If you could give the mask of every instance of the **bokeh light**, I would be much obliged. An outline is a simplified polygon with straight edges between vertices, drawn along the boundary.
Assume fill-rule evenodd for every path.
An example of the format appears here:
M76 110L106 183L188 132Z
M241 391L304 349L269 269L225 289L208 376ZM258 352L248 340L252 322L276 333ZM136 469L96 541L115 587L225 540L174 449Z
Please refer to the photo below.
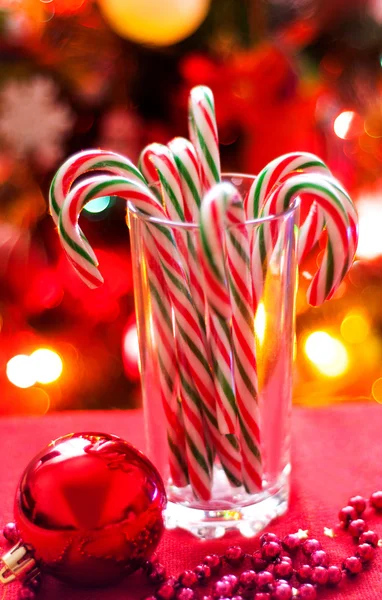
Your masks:
M29 356L21 354L15 356L8 361L6 368L6 373L9 381L19 388L27 388L33 386L37 381L35 372Z
M139 378L139 349L137 329L135 322L126 328L123 338L123 360L126 374L129 378L134 380Z
M209 12L210 0L168 0L164 3L157 0L110 0L98 0L101 11L112 29L120 35L138 43L161 46L166 46L174 44L188 37L198 28Z
M379 403L382 404L382 377L380 378L379 378L375 381L374 382L372 386L372 395L375 400Z
M97 198L89 202L84 208L85 211L91 214L98 214L102 212L107 209L110 205L111 201L111 197L110 196L107 196L103 197Z
M321 373L328 377L337 377L345 373L349 365L349 357L346 349L342 342L324 331L317 331L310 334L305 341L305 352L308 358Z
M346 139L350 130L353 121L356 115L355 111L344 111L338 115L334 122L334 131L337 136L342 139Z
M359 218L359 238L357 250L357 256L361 258L374 258L382 254L382 237L381 233L382 229L382 204L376 202L374 198L369 200L367 196L359 200L357 207Z
M29 359L37 382L44 384L51 383L59 378L63 369L63 364L59 355L55 352L49 349L41 348L32 353Z
M341 328L340 328L342 337L348 342L353 344L357 344L362 343L366 340L370 332L370 324L367 318L363 314L359 313L349 313L344 319L341 324Z
M258 306L254 322L255 332L260 344L262 344L264 340L266 324L266 314L264 305L261 301Z

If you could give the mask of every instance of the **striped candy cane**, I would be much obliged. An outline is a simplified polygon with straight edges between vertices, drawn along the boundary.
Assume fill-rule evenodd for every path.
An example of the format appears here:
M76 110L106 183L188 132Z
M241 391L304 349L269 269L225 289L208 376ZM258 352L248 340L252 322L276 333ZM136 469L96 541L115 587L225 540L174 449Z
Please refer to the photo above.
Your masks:
M128 158L113 152L95 149L92 149L75 154L63 163L56 173L52 181L49 192L49 200L50 212L56 225L58 225L60 211L66 197L74 181L80 176L90 171L106 171L118 175L127 177L132 181L145 184L147 182L142 174Z
M76 228L79 214L82 208L89 200L106 195L117 195L134 203L142 212L161 219L166 217L162 207L147 188L122 178L98 176L79 184L71 191L64 204L60 215L59 228L64 247L77 269L90 272L93 277L96 267L84 249L82 240ZM173 239L167 230L159 224L152 224L154 241L161 263L173 308L181 346L187 361L187 368L192 379L194 371L198 373L199 378L203 385L203 391L211 386L209 366L205 358L203 338L187 287L184 273L177 256L177 251ZM183 413L186 431L186 446L189 478L195 494L198 498L205 500L210 497L211 477L208 452L203 433L203 420L199 404L190 392L183 399Z
M225 207L223 203L216 202L214 193L210 192L203 198L200 216L200 240L201 250L200 257L205 283L205 292L209 308L210 344L216 393L217 409L219 428L223 433L236 433L237 410L232 375L231 334L229 324L231 316L231 304L224 270L223 243L224 230L222 226L225 216Z
M167 146L157 143L153 143L146 147L141 154L142 159L139 163L145 166L145 170L152 179L153 173L146 168L150 162L154 169L156 178L160 182L162 193L162 200L167 217L171 220L177 222L183 222L188 219L185 218L183 196L180 178L174 158ZM183 260L183 266L186 273L189 274L189 254L187 246L187 237L185 231L175 230L175 236L179 251Z
M287 209L296 197L307 192L313 193L320 210L323 212L328 236L328 240L321 265L313 278L308 289L307 296L309 303L314 306L320 305L335 292L351 265L354 258L357 242L357 217L350 199L337 182L331 178L313 174L300 174L292 177L276 188L271 194L265 204L263 210L263 215L277 214ZM267 249L263 245L263 241L260 239L258 251L261 255L267 254Z
M144 176L141 173L129 159L123 156L113 152L95 149L90 149L76 154L67 159L57 171L52 181L49 192L49 207L51 215L56 225L58 225L60 211L65 198L74 182L80 176L90 171L106 171L118 175L127 177L133 181L142 183L146 183ZM80 231L87 253L96 260L95 256L83 233Z
M198 160L194 146L187 139L178 137L170 141L168 145L174 159L179 175L182 193L183 195L184 217L187 222L191 221L197 223L199 218L202 190L200 177ZM191 262L190 269L190 282L192 294L200 318L204 323L205 313L205 302L204 293L201 284L201 278L200 267L195 249L198 241L197 233L192 229L188 231L188 248Z
M299 172L310 173L331 174L325 163L318 157L313 154L304 152L295 152L283 155L273 160L262 169L251 186L245 199L245 204L247 219L251 219L258 218L261 210L274 187L282 182L290 175Z
M247 218L250 219L258 218L267 199L272 190L290 176L299 172L323 174L324 175L331 175L330 171L326 164L318 157L313 154L304 152L293 152L277 158L272 161L262 169L251 186L245 199L245 206ZM313 247L321 235L324 224L322 211L319 210L311 198L312 206L305 220L300 225L298 253L298 259L300 263L306 255Z
M256 364L252 290L250 271L249 250L249 242L245 224L245 215L242 201L237 191L231 184L223 183L212 188L203 199L200 218L201 242L203 270L205 275L206 293L211 308L218 317L216 322L225 330L224 347L228 353L230 346L230 329L228 323L232 318L232 338L234 385L234 399L238 414L243 481L248 492L258 492L262 486L262 473L260 448L259 415L257 400L257 368ZM225 230L227 249L227 275L224 263L224 234ZM227 374L231 369L231 364L225 364ZM229 292L227 286L228 275ZM223 355L218 359L223 360Z
M260 416L258 404L258 391L257 368L254 326L253 304L249 238L247 229L245 225L245 213L242 199L233 186L229 192L231 199L226 212L226 224L228 228L226 239L228 272L232 310L232 340L234 356L234 375L236 399L238 407L242 449L243 475L247 491L253 493L262 489L262 460L260 448Z
M144 151L146 157L154 166L161 185L163 201L165 209L170 220L177 222L189 222L192 218L189 205L184 199L183 187L180 173L175 158L169 148L160 144L151 144ZM198 314L200 325L204 331L204 315L205 307L203 290L200 281L200 271L192 231L175 229L174 236L180 253L182 257L184 269L188 277L192 299Z
M159 367L159 379L161 400L165 416L169 457L170 472L173 484L179 487L184 487L189 483L185 434L183 416L177 398L177 376L178 368L175 350L175 343L171 313L171 305L166 285L157 255L155 245L150 233L147 228L143 233L143 241L145 248L144 255L147 261L148 277L152 307L153 328L155 333L156 351Z
M350 223L352 243L356 246L357 234L357 216L349 196L338 181L332 177L330 170L322 160L313 154L302 152L294 152L277 158L269 163L259 174L252 185L245 199L247 218L252 219L263 215L262 210L271 192L290 177L300 173L309 173L318 174L325 178L329 178L338 190L343 202L348 208L348 214ZM263 289L264 270L273 250L274 241L277 237L277 223L258 227L257 235L258 239L254 243L254 236L251 241L252 253L251 252L252 272L258 274L253 280L253 292L256 307L258 303ZM300 223L298 241L298 263L300 264L309 251L313 248L320 238L325 225L324 213L319 207L312 192L303 193L302 197L304 202L308 200L312 205L304 221ZM269 232L273 232L273 243L269 237ZM257 248L253 248L256 242Z
M190 138L196 150L200 165L202 181L205 192L209 190L214 184L220 182L221 176L219 146L213 94L209 88L204 86L197 86L191 90L189 101L189 128Z

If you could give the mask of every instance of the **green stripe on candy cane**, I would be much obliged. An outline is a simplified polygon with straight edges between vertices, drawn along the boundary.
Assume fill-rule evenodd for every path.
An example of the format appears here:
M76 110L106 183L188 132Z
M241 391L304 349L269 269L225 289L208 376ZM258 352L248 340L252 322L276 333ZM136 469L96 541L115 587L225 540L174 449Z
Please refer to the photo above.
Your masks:
M171 320L169 311L165 308L164 303L162 297L156 288L152 283L150 280L149 285L150 289L150 293L155 297L156 302L161 314L163 319L168 327L172 329L172 322Z
M168 433L167 438L167 440L169 448L176 458L183 472L184 472L187 479L186 480L188 483L188 473L187 464L182 455L179 449L178 445L173 442L171 437ZM174 479L173 480L174 485L178 485ZM177 486L180 487L184 487L182 486Z

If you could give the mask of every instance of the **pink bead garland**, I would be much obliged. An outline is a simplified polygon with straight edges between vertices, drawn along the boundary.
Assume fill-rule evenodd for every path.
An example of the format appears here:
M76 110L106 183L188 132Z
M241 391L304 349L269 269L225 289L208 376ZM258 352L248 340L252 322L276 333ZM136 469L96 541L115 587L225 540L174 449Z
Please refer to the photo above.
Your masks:
M144 600L290 600L294 598L301 600L316 600L320 589L337 586L345 575L350 578L357 576L374 557L379 541L377 533L367 529L367 525L362 517L368 502L361 496L354 496L339 512L340 526L349 532L357 544L354 555L345 558L341 567L329 564L329 560L319 541L311 538L304 541L296 534L288 534L281 541L274 533L264 533L260 538L260 548L250 554L245 553L240 546L230 546L222 556L214 554L206 556L201 563L193 569L187 569L177 577L167 577L165 567L155 560L146 562L142 567L150 583L158 586L156 592ZM35 579L24 584L19 590L19 600L35 600L41 583L40 579ZM213 582L208 593L202 591L221 571L224 563L235 568L244 567L240 575L228 574ZM20 538L14 523L8 523L3 530L3 537L13 545ZM372 493L369 503L376 511L382 511L382 491ZM293 566L293 561L300 555L300 566Z

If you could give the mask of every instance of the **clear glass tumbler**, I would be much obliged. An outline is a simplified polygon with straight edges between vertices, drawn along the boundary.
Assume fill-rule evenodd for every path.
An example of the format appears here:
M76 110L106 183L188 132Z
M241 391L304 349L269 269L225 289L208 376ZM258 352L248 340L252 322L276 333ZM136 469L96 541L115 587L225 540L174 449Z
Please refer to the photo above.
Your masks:
M251 263L253 281L262 278L262 284L257 286L257 298L253 305L253 333L256 351L258 384L257 394L253 406L258 408L262 478L258 491L250 493L238 482L229 481L219 456L219 451L206 427L205 436L209 445L210 472L212 476L211 498L207 500L198 499L180 470L179 465L187 469L180 449L186 435L182 418L181 373L185 366L176 311L182 311L182 301L175 307L167 290L165 269L158 256L156 243L162 234L176 241L187 240L186 248L199 248L199 225L192 223L178 223L150 218L129 205L128 210L135 292L135 299L140 355L140 366L147 448L148 454L160 472L166 484L168 503L165 516L167 528L181 527L200 537L209 538L221 537L228 530L239 530L246 538L255 535L273 519L286 511L289 497L290 458L290 425L293 353L295 333L295 296L297 281L296 239L299 205L298 201L282 214L245 222L251 245L260 239L272 238L274 242L260 273ZM238 174L226 174L222 179L232 182L244 198L254 178ZM201 429L205 428L208 415L204 409L203 398L198 399L203 422ZM203 359L212 370L213 358L207 344ZM210 327L207 309L202 323L208 339ZM174 283L183 286L184 282L180 276ZM177 265L180 257L175 253L173 259ZM232 442L234 436L220 435ZM235 390L234 370L232 370L232 385ZM199 261L199 254L194 252L193 259Z

